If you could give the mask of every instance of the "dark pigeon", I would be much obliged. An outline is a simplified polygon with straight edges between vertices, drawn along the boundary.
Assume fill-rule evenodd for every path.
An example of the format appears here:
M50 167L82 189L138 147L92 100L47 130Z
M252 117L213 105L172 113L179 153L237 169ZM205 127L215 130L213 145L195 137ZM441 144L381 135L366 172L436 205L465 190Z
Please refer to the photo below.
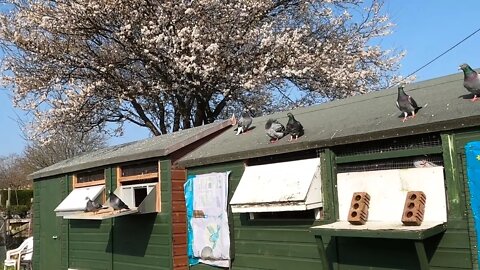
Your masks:
M275 119L268 119L268 120L265 125L265 130L266 134L270 137L270 142L276 142L280 139L285 135L285 127Z
M239 119L237 128L235 130L237 131L236 135L238 135L242 133L245 133L249 128L253 121L252 116L251 118L250 114L247 109L244 109L244 111L242 114L241 118Z
M87 202L86 205L85 212L92 212L96 213L97 212L101 209L105 208L100 204L92 200L88 197L86 197Z
M294 136L296 141L300 135L301 137L304 133L304 130L302 124L294 118L293 114L291 113L287 113L287 115L289 119L286 125L286 133L291 135L289 141L293 140L293 138Z
M120 211L124 209L129 209L129 207L116 195L112 192L110 191L108 200L110 205L114 210L118 210Z
M404 114L404 119L403 117L402 122L406 121L409 114L411 114L410 118L414 118L416 112L422 108L418 106L415 100L404 92L404 86L402 85L398 87L398 95L396 103L396 105L400 111Z
M463 71L464 75L464 80L463 84L466 89L474 95L474 97L470 101L475 102L478 98L476 97L480 95L480 79L477 72L471 68L468 64L463 64L458 67Z

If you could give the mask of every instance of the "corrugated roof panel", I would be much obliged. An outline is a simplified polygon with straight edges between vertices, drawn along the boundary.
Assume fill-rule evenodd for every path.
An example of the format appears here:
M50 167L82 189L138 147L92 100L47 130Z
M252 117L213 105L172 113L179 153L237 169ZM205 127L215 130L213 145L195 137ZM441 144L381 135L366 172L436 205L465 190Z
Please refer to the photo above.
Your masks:
M406 93L412 96L422 108L414 119L410 119L404 123L401 120L401 114L395 104L397 93L396 87L309 107L296 109L291 111L297 120L301 122L305 130L305 135L294 141L290 142L284 138L275 143L270 143L263 127L269 118L276 119L285 125L287 121L286 112L281 112L270 115L254 118L252 124L255 128L243 134L236 136L232 130L228 130L213 140L203 145L180 160L178 164L188 167L204 165L285 153L345 144L434 132L477 126L480 124L480 113L479 104L468 100L469 92L464 89L462 81L463 76L461 73L432 80L411 84L405 87Z

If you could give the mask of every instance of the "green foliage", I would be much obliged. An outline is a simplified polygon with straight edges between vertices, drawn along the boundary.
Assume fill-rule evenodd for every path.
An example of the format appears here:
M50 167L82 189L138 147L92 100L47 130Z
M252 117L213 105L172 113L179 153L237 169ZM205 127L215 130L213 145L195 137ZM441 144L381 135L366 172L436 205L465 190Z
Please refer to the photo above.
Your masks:
M33 195L33 190L11 190L11 195L10 204L11 206L20 205L26 206L29 208L31 207ZM8 190L0 190L1 200L1 204L4 208L6 206L6 202L8 197Z

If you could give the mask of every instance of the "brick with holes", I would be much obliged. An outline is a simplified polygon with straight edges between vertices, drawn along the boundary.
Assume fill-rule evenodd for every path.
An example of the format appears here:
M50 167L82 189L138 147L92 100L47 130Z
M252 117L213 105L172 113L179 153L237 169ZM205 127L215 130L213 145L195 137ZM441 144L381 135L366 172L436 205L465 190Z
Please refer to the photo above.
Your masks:
M405 204L402 217L402 223L407 226L418 226L422 223L424 216L426 200L426 196L424 192L420 191L409 191L406 197Z
M366 192L354 192L352 198L351 205L349 210L348 221L349 222L354 225L364 225L366 222L368 218L368 211L370 199L370 195Z

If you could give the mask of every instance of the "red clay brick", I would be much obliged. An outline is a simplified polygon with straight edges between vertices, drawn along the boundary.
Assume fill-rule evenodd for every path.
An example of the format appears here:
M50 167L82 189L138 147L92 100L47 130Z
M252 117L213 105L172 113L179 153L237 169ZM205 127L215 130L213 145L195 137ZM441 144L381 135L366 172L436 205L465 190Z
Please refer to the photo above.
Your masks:
M409 226L418 226L422 223L424 216L426 197L425 193L421 191L409 191L406 197L405 204L402 217L402 224Z
M352 197L352 199L348 217L348 220L351 224L356 225L364 225L366 222L368 218L368 210L369 206L370 196L367 192L355 192Z

